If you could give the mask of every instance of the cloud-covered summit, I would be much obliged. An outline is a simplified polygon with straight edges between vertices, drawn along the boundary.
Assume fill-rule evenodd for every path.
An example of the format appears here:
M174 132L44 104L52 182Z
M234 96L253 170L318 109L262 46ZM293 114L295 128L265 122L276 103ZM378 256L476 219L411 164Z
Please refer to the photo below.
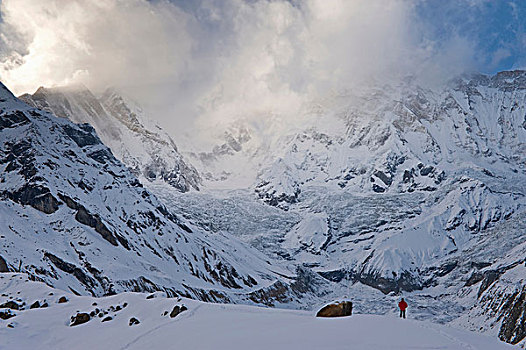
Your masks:
M477 27L469 20L461 22L462 14L491 13L485 0L461 0L444 2L444 7L438 7L432 1L418 0L249 0L148 1L144 0L1 0L0 5L0 79L16 93L32 92L40 85L50 86L81 83L97 91L111 85L126 90L149 108L162 111L160 119L170 129L174 121L186 123L197 120L207 123L263 113L291 115L307 100L334 90L351 88L377 80L404 78L409 75L434 84L466 70L481 69L482 64L497 66L517 53L512 44L524 36L524 28L517 24L513 38L508 37L508 42L493 40L486 59L480 60L481 38L466 29ZM499 13L509 9L509 26L520 22L518 15L523 8L510 1ZM179 122L172 130L180 128Z

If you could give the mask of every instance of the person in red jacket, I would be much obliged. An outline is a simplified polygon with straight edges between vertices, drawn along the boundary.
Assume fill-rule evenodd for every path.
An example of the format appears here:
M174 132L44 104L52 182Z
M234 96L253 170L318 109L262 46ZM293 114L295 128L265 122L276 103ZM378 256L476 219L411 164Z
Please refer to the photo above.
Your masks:
M400 317L405 319L406 317L406 309L408 306L407 302L402 298L398 305L400 309Z

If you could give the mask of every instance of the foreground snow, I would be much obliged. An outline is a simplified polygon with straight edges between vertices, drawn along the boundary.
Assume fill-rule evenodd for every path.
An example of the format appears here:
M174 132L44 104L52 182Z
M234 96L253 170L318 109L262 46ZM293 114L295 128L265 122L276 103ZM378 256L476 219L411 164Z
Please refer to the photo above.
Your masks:
M0 349L158 349L163 348L186 349L423 349L485 349L492 350L517 348L478 334L421 321L399 319L395 316L361 315L336 319L319 319L311 312L271 309L234 305L210 304L187 299L166 298L161 294L124 293L105 298L79 297L27 279L25 274L0 274L0 304L12 299L20 304L25 303L22 310L13 310L16 316L0 322ZM106 314L102 317L94 316L86 323L70 327L70 317L80 312L90 312L96 309ZM174 305L184 305L189 309L173 318L163 313L172 311ZM41 304L46 301L50 307L29 309L29 305L38 300ZM133 316L141 322L129 327L129 321ZM58 298L66 295L68 302L58 304ZM109 321L101 322L108 316L113 319Z

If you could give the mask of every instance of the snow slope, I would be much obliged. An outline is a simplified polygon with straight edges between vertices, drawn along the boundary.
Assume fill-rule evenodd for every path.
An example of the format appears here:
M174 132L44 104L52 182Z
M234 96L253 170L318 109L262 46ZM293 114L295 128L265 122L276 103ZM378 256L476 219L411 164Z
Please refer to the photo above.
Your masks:
M408 319L402 320L393 315L380 316L361 314L335 319L317 319L312 312L291 311L234 305L210 304L187 299L167 298L160 294L125 293L104 298L78 297L66 292L50 288L40 283L29 281L25 274L1 274L0 279L0 304L13 299L18 304L25 303L22 310L9 311L17 315L0 322L0 349L93 349L102 347L112 349L178 348L183 349L321 349L449 349L454 350L467 349L492 350L517 348L486 336L440 325ZM70 326L70 317L80 312L96 311L102 315L94 314L87 323ZM183 305L189 309L172 318L168 315L174 307ZM49 307L29 309L31 303L45 300ZM129 320L135 317L141 323L129 326ZM59 297L66 297L68 302L58 303ZM111 320L101 321L110 316Z
M9 270L21 270L51 285L81 294L104 295L130 290L141 291L162 290L172 295L183 295L205 300L248 300L250 293L266 287L282 278L288 283L288 272L278 266L272 266L271 261L258 251L225 234L210 234L195 226L189 225L168 210L154 195L147 191L127 167L120 163L100 140L92 127L87 124L75 124L68 120L31 107L15 98L4 86L0 85L0 236L0 255Z

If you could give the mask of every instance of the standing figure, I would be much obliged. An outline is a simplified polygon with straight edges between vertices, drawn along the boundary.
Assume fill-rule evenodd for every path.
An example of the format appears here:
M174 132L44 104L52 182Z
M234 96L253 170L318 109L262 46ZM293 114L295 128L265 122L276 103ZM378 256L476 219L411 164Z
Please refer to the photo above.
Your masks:
M408 306L407 302L402 298L398 305L400 309L400 317L405 319L406 317L406 309Z

